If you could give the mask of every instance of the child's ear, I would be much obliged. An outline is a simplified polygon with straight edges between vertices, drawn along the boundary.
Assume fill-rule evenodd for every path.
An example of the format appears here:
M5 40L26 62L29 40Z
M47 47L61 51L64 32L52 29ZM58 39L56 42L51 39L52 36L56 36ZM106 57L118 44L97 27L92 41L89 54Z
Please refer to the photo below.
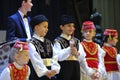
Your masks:
M15 60L19 57L18 56L16 53L14 56Z
M96 34L96 31L94 31L94 38Z
M60 25L60 29L63 30L63 25Z

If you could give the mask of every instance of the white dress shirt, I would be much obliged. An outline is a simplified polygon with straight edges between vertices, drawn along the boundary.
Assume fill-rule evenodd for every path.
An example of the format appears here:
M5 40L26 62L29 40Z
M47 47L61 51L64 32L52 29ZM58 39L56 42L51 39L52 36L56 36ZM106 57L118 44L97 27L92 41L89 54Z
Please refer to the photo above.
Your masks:
M31 39L30 29L29 26L28 19L27 18L23 18L24 16L24 15L19 9L18 12L19 12L21 16L25 27L25 31L27 35L27 38L28 40Z

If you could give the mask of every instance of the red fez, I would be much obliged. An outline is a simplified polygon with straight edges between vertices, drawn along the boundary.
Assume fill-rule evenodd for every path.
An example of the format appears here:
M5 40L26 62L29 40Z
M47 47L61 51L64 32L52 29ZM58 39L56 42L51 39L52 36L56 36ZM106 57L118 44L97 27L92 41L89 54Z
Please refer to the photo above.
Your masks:
M85 21L84 23L83 21L82 30L82 31L90 29L95 29L95 26L93 22L91 21Z
M28 44L29 43L25 42L16 41L13 47L17 49L20 49L20 51L24 50L28 50Z
M118 36L118 34L117 30L113 29L105 29L104 34L106 36Z

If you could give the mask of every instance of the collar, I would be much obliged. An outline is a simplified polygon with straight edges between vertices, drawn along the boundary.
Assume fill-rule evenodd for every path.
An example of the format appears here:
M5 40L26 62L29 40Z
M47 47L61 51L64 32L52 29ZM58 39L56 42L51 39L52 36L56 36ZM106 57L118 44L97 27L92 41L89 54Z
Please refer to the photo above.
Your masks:
M15 62L12 63L14 64L16 68L21 69L24 67Z
M90 40L83 39L83 41L89 42L93 42L94 41Z
M38 35L34 34L33 37L43 42L44 42L44 37L39 37Z
M60 36L68 40L70 40L71 39L71 35L69 35L69 36L65 34L61 34Z
M104 43L105 46L111 47L113 46L107 43Z

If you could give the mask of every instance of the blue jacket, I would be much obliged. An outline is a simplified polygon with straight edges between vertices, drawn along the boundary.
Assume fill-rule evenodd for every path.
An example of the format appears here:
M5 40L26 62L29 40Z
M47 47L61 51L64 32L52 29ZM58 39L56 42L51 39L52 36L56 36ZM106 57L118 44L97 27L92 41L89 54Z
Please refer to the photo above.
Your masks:
M25 28L24 23L21 16L19 12L16 13L12 15L13 16L8 17L8 21L7 26L8 24L7 28L6 39L6 41L12 40L16 38L27 38L27 35L25 31L26 31ZM31 27L29 23L30 23L30 17L27 17L30 30L30 33L32 37L33 32Z

